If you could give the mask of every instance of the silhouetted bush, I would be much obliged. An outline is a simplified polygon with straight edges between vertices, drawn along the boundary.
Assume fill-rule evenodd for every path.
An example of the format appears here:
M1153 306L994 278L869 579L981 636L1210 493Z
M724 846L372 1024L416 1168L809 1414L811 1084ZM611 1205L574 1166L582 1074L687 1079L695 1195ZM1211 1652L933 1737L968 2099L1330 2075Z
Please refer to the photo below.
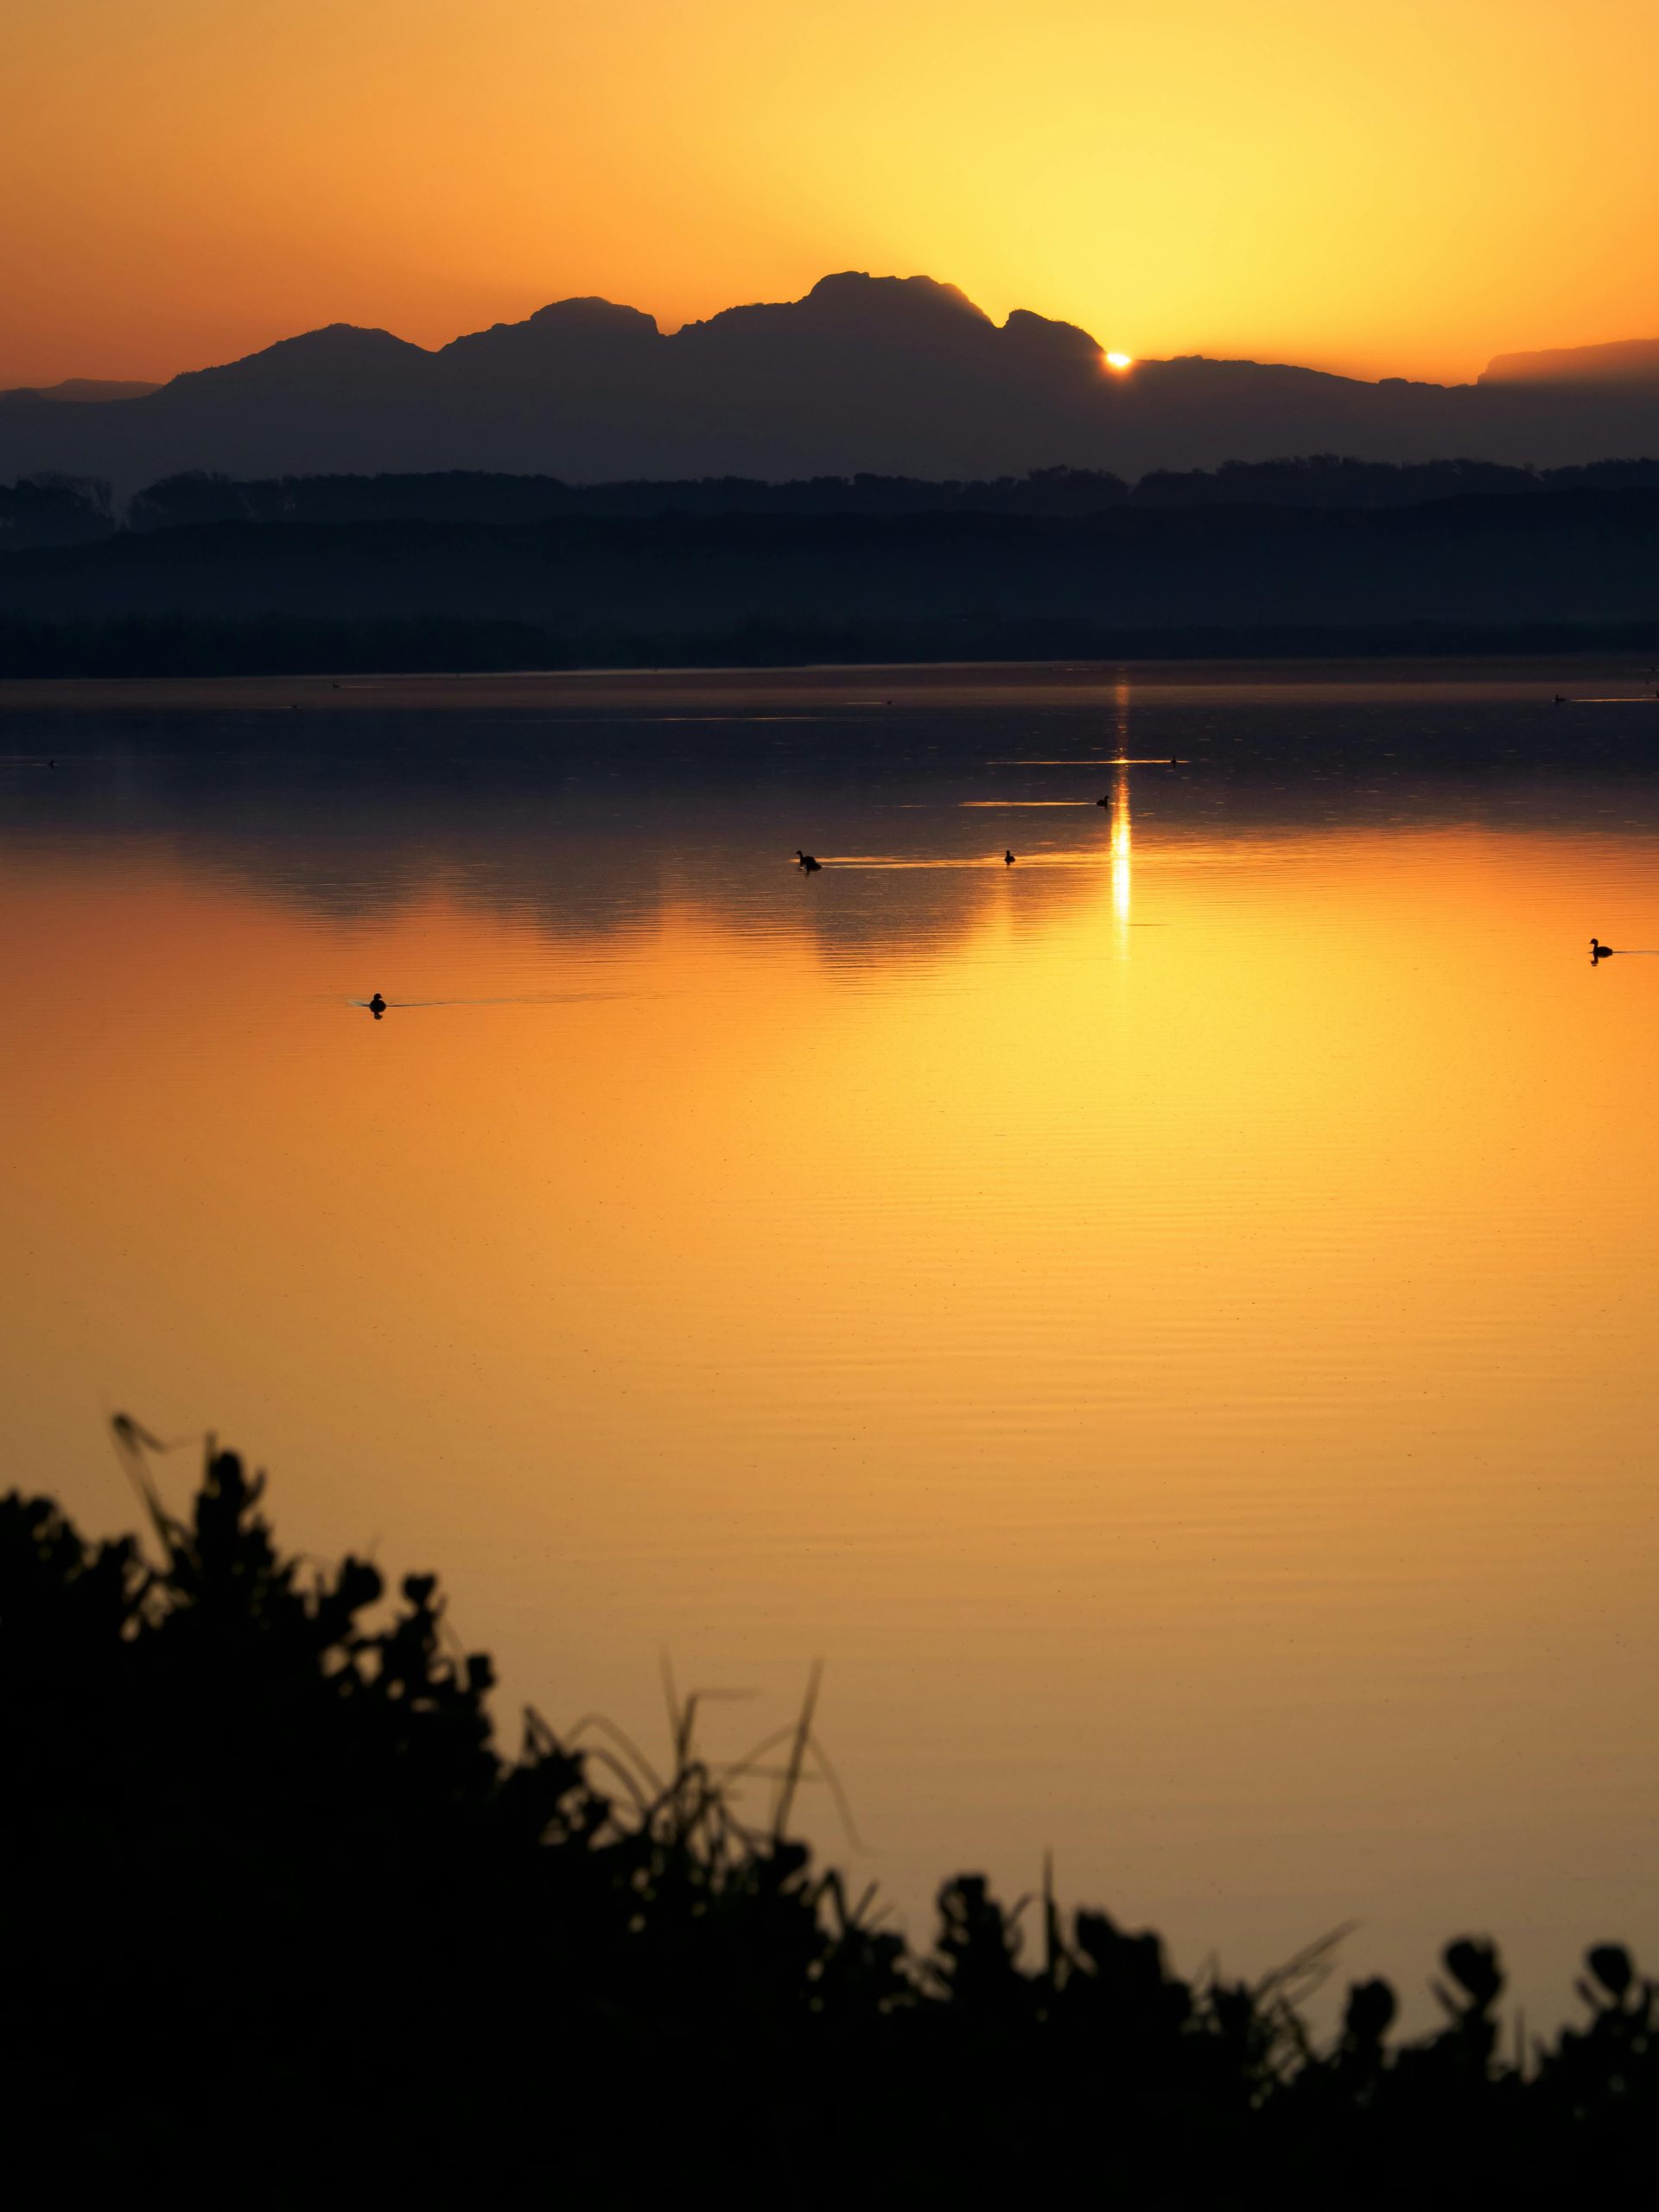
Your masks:
M764 1829L743 1826L678 1712L672 1773L561 1742L531 1713L516 1758L497 1749L486 1707L490 1662L450 1648L433 1578L409 1576L388 1607L373 1567L303 1567L276 1550L241 1461L210 1448L200 1495L179 1520L148 1490L157 1563L132 1540L89 1544L47 1498L0 1500L0 1688L4 1985L15 2031L3 2156L19 2202L461 2207L766 2200L785 2207L970 2202L1480 2204L1630 2192L1648 2177L1659 2140L1656 1991L1615 1944L1592 1948L1580 1993L1588 2019L1517 2063L1498 2049L1503 1974L1491 1945L1465 1937L1446 1950L1445 2026L1414 2044L1391 2046L1394 1993L1376 1980L1351 1990L1340 2032L1320 2048L1298 2011L1321 1952L1255 1986L1172 1974L1157 1937L1043 1902L1022 1918L966 1876L943 1889L937 1946L923 1955L873 1923L785 1833L791 1788L813 1753L810 1708L778 1750L779 1816Z

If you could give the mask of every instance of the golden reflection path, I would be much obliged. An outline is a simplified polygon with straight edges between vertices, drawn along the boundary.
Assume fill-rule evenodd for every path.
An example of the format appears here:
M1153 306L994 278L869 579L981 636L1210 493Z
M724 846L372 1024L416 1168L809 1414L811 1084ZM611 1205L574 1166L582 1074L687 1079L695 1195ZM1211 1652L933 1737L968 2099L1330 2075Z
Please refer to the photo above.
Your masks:
M1132 892L1132 834L1129 775L1127 765L1115 770L1112 797L1110 846L1112 901L1115 916L1122 931L1126 930L1130 919Z

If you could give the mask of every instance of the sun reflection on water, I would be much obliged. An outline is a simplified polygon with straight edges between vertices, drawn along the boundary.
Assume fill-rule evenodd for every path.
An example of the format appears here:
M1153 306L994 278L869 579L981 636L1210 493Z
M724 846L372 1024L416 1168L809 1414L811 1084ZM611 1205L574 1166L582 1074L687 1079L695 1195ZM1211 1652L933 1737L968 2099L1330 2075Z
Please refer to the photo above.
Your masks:
M1110 844L1112 897L1115 916L1121 928L1127 928L1130 917L1132 887L1132 833L1128 766L1118 766L1114 776Z

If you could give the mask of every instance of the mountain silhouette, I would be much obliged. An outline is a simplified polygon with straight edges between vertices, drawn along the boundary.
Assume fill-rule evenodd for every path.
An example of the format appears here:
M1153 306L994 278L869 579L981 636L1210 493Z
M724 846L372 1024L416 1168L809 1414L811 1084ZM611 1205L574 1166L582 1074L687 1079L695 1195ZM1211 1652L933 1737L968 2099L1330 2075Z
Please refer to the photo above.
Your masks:
M298 335L231 364L181 375L152 393L72 408L43 393L6 394L0 408L0 480L49 471L107 479L123 492L185 470L245 476L465 469L544 474L575 482L734 475L774 480L868 472L934 479L991 477L1067 465L1125 475L1332 451L1376 461L1419 461L1448 455L1546 467L1659 450L1659 343L1499 358L1477 384L1449 387L1391 378L1373 383L1289 365L1185 356L1109 372L1095 338L1074 326L1018 309L1000 326L948 283L848 272L824 277L800 301L736 307L664 335L650 315L598 298L570 299L429 351L382 331L341 324Z
M1482 385L1524 382L1549 384L1563 386L1643 385L1659 387L1659 340L1641 340L1580 347L1496 355L1479 380Z
M0 390L0 406L38 401L62 404L105 403L148 396L161 388L155 381L67 378L47 386L25 386Z

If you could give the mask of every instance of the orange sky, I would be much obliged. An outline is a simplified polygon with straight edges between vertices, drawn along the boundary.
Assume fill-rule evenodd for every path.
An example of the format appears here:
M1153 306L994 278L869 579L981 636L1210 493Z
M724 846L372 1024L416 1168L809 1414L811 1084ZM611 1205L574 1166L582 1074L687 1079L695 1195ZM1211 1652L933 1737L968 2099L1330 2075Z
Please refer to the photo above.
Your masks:
M0 77L9 93L0 148L0 384L84 375L166 377L332 320L383 325L427 345L573 293L603 292L676 323L747 299L796 296L830 269L931 274L956 282L999 318L1017 304L1083 323L1105 344L1145 356L1195 350L1300 360L1370 374L1470 377L1494 351L1659 334L1659 9L1643 0L9 0L0 13Z

